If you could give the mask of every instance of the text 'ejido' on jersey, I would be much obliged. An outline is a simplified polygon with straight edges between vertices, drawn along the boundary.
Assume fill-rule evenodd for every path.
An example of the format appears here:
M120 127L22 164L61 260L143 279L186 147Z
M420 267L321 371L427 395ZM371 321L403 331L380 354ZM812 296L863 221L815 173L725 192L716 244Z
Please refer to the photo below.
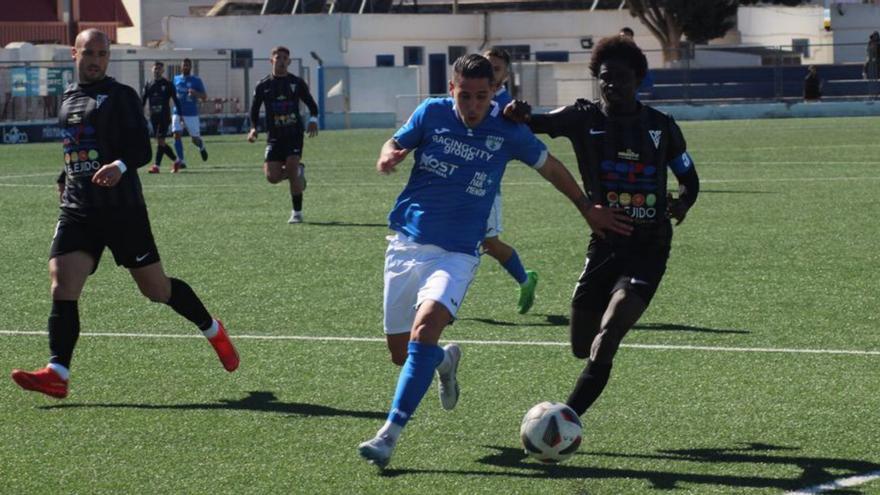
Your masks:
M265 105L265 114L266 130L268 139L278 139L292 137L302 133L305 129L300 112L300 101L307 106L312 117L317 117L319 112L318 106L313 98L305 81L291 74L280 77L270 75L265 77L259 82L254 91L250 113L251 125L255 127L259 117L260 107Z
M192 75L186 76L179 74L174 77L173 82L179 103L176 112L183 116L195 116L199 115L197 98L189 94L189 90L191 89L201 93L206 93L205 87L201 79L197 76Z
M648 106L638 103L638 111L631 115L608 118L595 103L578 99L575 104L547 114L532 116L529 126L535 133L545 133L553 137L564 136L569 138L574 148L585 190L594 204L623 208L630 214L637 231L652 228L666 222L667 167L678 177L684 176L694 167L686 148L686 143L679 127L672 118Z
M400 147L414 151L414 163L408 182L389 215L389 227L420 244L433 244L450 251L476 255L485 234L486 222L507 164L513 158L536 169L542 167L547 157L547 147L532 134L526 126L513 123L502 117L500 107L493 103L485 119L475 128L467 128L458 115L452 98L429 98L418 107L407 122L392 136Z
M143 114L141 101L134 89L118 82L109 76L98 82L87 84L71 84L64 92L59 113L59 124L62 134L65 187L61 207L83 211L95 209L124 208L144 205L144 200L136 169L149 162L152 156L147 126ZM103 166L116 160L122 160L127 168L118 184L111 188L98 186L91 182L93 176Z

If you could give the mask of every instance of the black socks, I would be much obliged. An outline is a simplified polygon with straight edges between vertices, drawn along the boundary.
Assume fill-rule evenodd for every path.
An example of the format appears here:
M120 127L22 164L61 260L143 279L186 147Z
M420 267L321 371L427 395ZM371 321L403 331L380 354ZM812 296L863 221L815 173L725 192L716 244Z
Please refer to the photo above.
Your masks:
M77 301L69 301L53 300L48 322L49 346L51 354L50 363L60 364L69 370L73 352L80 333L80 326Z
M604 389L609 379L612 366L612 363L600 363L588 361L566 403L570 407L580 416L591 406L600 395Z
M187 283L178 279L171 278L171 295L166 304L179 314L188 320L197 325L199 329L203 331L209 329L212 325L214 321L198 297Z

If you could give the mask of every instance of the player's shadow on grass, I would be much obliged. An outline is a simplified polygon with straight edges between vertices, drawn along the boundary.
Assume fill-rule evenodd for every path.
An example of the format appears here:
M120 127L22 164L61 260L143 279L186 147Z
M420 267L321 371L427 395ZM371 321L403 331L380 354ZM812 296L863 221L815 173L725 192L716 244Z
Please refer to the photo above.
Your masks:
M667 331L681 331L711 333L736 334L749 334L750 332L746 330L728 329L721 329L673 323L643 323L634 325L634 330ZM459 321L473 321L495 326L517 327L568 326L570 321L568 317L563 315L555 315L545 314L535 316L542 316L546 319L543 323L523 322L511 322L487 318L463 318Z
M497 446L484 446L495 452L477 460L478 463L493 467L492 471L478 471L385 469L381 474L391 477L420 474L457 474L539 479L543 478L562 479L642 479L648 482L654 490L669 490L683 488L680 484L688 484L720 487L795 490L829 482L838 478L862 475L880 470L880 464L860 460L799 456L795 455L799 448L747 442L743 447L670 450L660 450L655 454L628 454L604 452L578 452L573 459L558 465L544 464L528 459L522 449ZM684 468L695 463L719 464L719 473L658 471L636 467L628 468L588 467L571 465L575 463L585 464L591 458L630 459L633 463L659 461L664 465L680 461ZM789 473L796 469L798 474L792 477L782 477L729 474L735 472L734 463L747 466L741 471L749 473L769 471L767 466L782 466L778 472ZM860 493L856 492L834 492L836 493Z
M304 224L308 225L330 227L353 227L384 228L388 227L387 223L357 223L334 221L319 222L309 221L305 221Z
M93 404L83 403L67 403L49 406L42 406L41 409L90 408L111 408L157 410L244 410L302 416L345 416L368 419L385 419L388 413L365 411L345 410L317 404L301 403L290 403L278 401L274 393L265 391L248 392L248 397L236 400L221 399L214 403L166 404L98 403Z
M699 192L701 193L716 194L775 194L771 191L742 190L729 190L707 189L703 189L701 188Z

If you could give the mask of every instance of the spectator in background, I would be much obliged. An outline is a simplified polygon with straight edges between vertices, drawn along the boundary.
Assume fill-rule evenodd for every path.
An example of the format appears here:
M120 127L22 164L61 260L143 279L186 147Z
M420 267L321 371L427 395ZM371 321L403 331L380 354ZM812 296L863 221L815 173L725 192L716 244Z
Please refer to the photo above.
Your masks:
M816 66L811 64L808 68L808 73L804 80L803 95L804 100L810 102L815 102L821 100L821 90L822 82L818 75Z
M867 58L864 67L864 78L870 80L877 80L880 76L880 32L874 31L869 37L866 52Z
M650 98L653 92L654 81L650 71L647 71L637 90L636 99L640 101L640 94L647 94ZM629 27L625 26L619 30L619 35L634 41L634 31Z

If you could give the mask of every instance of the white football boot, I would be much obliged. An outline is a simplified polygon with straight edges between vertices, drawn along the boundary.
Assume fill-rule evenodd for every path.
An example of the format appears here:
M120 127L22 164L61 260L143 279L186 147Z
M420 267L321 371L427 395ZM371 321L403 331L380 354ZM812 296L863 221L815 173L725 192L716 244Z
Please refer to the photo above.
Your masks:
M461 357L461 351L459 346L454 343L444 346L444 352L448 355L450 360L448 368L444 373L437 372L439 380L438 388L441 405L444 410L450 410L454 409L458 401L460 393L460 389L456 377L457 370Z

